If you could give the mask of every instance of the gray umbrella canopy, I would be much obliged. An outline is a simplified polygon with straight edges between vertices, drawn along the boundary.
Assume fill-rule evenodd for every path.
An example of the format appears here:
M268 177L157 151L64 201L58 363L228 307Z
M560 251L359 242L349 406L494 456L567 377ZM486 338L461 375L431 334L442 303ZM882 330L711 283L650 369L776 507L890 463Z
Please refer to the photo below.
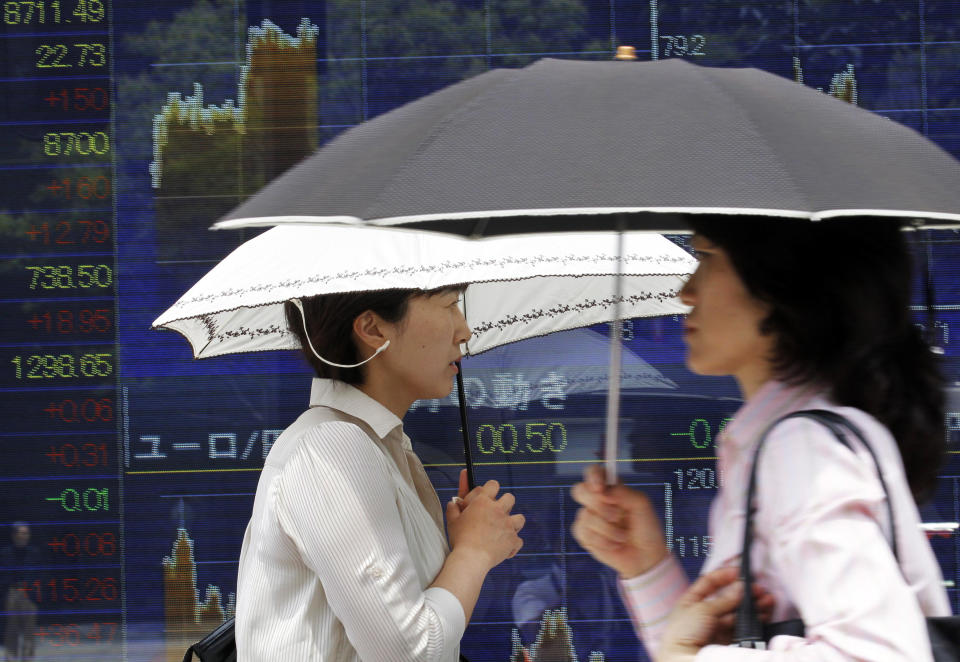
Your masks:
M677 59L649 62L602 62L543 59L523 69L496 69L456 84L350 129L262 190L225 218L272 225L278 217L303 217L306 222L362 222L419 227L465 234L622 228L667 231L684 228L683 216L690 213L751 214L817 219L851 215L895 216L935 226L960 222L960 164L942 149L911 129L787 79L752 68L706 68Z

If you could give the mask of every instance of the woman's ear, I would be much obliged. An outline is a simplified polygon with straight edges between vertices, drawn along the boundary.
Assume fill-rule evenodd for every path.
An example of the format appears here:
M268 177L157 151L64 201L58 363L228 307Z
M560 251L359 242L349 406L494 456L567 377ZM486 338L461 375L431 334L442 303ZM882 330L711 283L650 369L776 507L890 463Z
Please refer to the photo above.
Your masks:
M357 345L361 358L367 358L371 352L376 351L389 341L389 325L378 315L372 311L368 310L355 317L353 324L353 331L357 340Z

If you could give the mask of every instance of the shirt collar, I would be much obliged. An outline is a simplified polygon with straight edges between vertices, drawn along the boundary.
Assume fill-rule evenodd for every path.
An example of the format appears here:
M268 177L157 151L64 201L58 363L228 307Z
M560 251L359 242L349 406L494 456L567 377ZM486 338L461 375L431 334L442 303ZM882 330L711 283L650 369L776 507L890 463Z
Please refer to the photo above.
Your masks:
M809 407L811 402L818 396L824 395L825 391L822 387L808 384L794 385L775 380L769 380L749 400L744 403L724 430L723 435L727 443L737 447L743 447L750 444L776 419L788 413Z
M377 436L382 440L397 428L402 426L402 422L399 418L380 403L353 386L339 380L314 378L311 387L310 406L327 406L359 419L367 423Z

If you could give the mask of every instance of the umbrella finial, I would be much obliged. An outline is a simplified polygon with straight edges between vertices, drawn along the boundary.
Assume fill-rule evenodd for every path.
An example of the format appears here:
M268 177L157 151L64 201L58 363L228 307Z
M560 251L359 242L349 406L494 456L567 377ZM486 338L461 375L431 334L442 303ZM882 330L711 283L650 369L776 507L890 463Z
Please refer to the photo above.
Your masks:
M627 45L619 45L613 58L616 60L635 60L637 59L635 47Z

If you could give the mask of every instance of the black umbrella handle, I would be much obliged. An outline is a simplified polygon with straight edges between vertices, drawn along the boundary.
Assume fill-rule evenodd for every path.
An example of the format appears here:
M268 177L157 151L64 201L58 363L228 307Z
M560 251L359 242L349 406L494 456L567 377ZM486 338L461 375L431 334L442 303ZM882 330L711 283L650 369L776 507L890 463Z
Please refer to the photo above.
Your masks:
M467 475L468 491L472 490L475 486L474 471L471 453L470 442L470 435L468 430L467 413L467 407L464 384L462 374L461 362L456 362L457 369L456 380L458 393L460 417L465 463Z

